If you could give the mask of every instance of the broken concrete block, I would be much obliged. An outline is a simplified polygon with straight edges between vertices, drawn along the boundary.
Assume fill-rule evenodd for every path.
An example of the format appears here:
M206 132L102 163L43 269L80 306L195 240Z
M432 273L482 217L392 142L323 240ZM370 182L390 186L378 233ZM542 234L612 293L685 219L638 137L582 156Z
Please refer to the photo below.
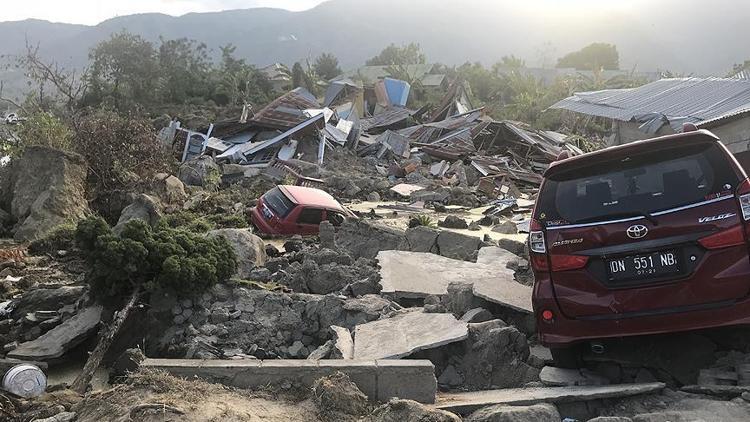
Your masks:
M406 198L410 198L412 193L418 191L422 190L425 188L422 186L410 184L402 183L394 186L389 189L400 197Z
M438 230L425 226L417 226L406 230L406 238L408 242L410 251L417 252L425 252L436 253L438 252L437 245L437 239L439 234Z
M101 319L102 306L93 306L79 311L76 315L34 340L20 344L16 349L7 354L8 358L27 360L47 361L61 357L66 352L81 343L94 333Z
M561 418L556 407L552 404L544 403L527 406L514 406L500 405L487 407L479 410L471 414L465 421L470 422L498 422L502 421L525 422L559 422Z
M541 382L548 386L573 386L596 385L606 385L610 382L603 377L584 369L569 369L546 366L540 371L540 378Z
M451 314L441 314L417 312L409 312L392 317L355 326L354 359L395 359L407 356L417 351L429 349L466 339L468 335L467 323L459 321Z
M354 343L350 331L343 327L335 326L331 326L335 343L332 352L332 358L339 359L354 359Z
M474 296L526 313L532 313L531 298L532 288L518 283L514 280L514 272L506 267L508 257L489 263L475 263L452 259L428 253L397 251L380 251L377 256L380 267L382 292L400 298L423 298L429 295L446 295L449 282L458 282L473 285Z
M489 321L495 317L489 311L483 308L474 308L464 313L460 320L468 323L479 323Z

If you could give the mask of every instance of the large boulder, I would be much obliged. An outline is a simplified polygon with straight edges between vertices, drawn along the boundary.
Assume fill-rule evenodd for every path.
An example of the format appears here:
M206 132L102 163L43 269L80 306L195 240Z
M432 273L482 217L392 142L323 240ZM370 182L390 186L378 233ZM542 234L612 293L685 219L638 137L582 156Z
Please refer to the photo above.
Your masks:
M209 156L201 156L187 161L180 166L179 171L179 178L185 185L207 187L218 186L221 179L221 170L218 164Z
M477 410L464 420L468 422L559 422L561 419L559 412L554 405L545 403L526 406L515 406L499 405L487 407Z
M134 202L127 206L123 210L117 223L113 230L116 233L120 233L127 222L136 219L140 219L146 221L149 225L154 226L158 223L162 216L162 207L160 201L156 198L152 196L144 194L140 194L135 198Z
M166 204L183 204L187 198L187 196L183 182L175 176L164 173L158 173L155 178L153 188L157 196Z
M438 253L437 244L437 239L440 232L436 229L425 226L417 226L406 230L406 236L409 246L409 250L415 252L423 252Z
M482 242L480 238L451 231L441 231L437 239L437 244L440 254L441 255L450 258L464 260L469 260L476 250L480 248Z
M223 229L213 230L208 233L209 236L224 236L232 247L237 257L237 271L236 275L240 278L248 278L253 270L257 267L265 265L267 257L263 240L246 229L240 229L229 228Z
M26 149L20 159L13 161L10 173L10 213L17 222L14 237L16 241L26 242L41 238L60 225L77 221L87 213L88 205L85 196L85 182L87 174L87 167L84 159L80 155L40 146L33 146Z

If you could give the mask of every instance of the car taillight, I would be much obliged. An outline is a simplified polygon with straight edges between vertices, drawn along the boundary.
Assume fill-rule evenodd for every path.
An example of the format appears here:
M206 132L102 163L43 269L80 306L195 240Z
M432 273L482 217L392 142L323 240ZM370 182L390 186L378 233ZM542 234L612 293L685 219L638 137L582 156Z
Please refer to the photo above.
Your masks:
M724 230L700 239L697 241L705 248L711 250L741 245L745 243L745 238L743 226L739 225L726 230Z
M737 191L737 195L741 209L744 222L750 220L750 179L746 179L738 186Z
M550 255L550 259L552 268L552 271L564 271L578 269L585 267L588 262L589 258L588 256L572 255Z
M529 244L531 252L539 253L541 254L546 253L546 249L544 233L541 224L537 221L532 219L530 225Z

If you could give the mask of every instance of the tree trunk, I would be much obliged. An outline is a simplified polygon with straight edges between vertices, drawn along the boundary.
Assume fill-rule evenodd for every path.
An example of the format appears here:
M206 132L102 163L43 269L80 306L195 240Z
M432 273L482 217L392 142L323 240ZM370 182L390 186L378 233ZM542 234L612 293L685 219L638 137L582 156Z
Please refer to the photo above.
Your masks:
M78 376L70 387L74 391L80 394L84 394L95 372L100 365L102 360L125 321L138 300L140 289L137 288L131 295L127 303L117 314L110 327L101 329L101 335L95 348L89 357L80 375Z

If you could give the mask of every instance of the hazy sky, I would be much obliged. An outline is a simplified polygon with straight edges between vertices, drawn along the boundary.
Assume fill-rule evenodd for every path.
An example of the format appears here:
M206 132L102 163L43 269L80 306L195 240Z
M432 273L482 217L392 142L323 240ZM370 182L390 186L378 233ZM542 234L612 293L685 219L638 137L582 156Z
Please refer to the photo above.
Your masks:
M13 21L33 18L59 22L94 25L112 17L140 13L158 12L177 16L192 12L202 12L259 7L276 7L296 11L310 9L324 0L19 0L15 1L6 0L9 4L0 7L0 21Z

